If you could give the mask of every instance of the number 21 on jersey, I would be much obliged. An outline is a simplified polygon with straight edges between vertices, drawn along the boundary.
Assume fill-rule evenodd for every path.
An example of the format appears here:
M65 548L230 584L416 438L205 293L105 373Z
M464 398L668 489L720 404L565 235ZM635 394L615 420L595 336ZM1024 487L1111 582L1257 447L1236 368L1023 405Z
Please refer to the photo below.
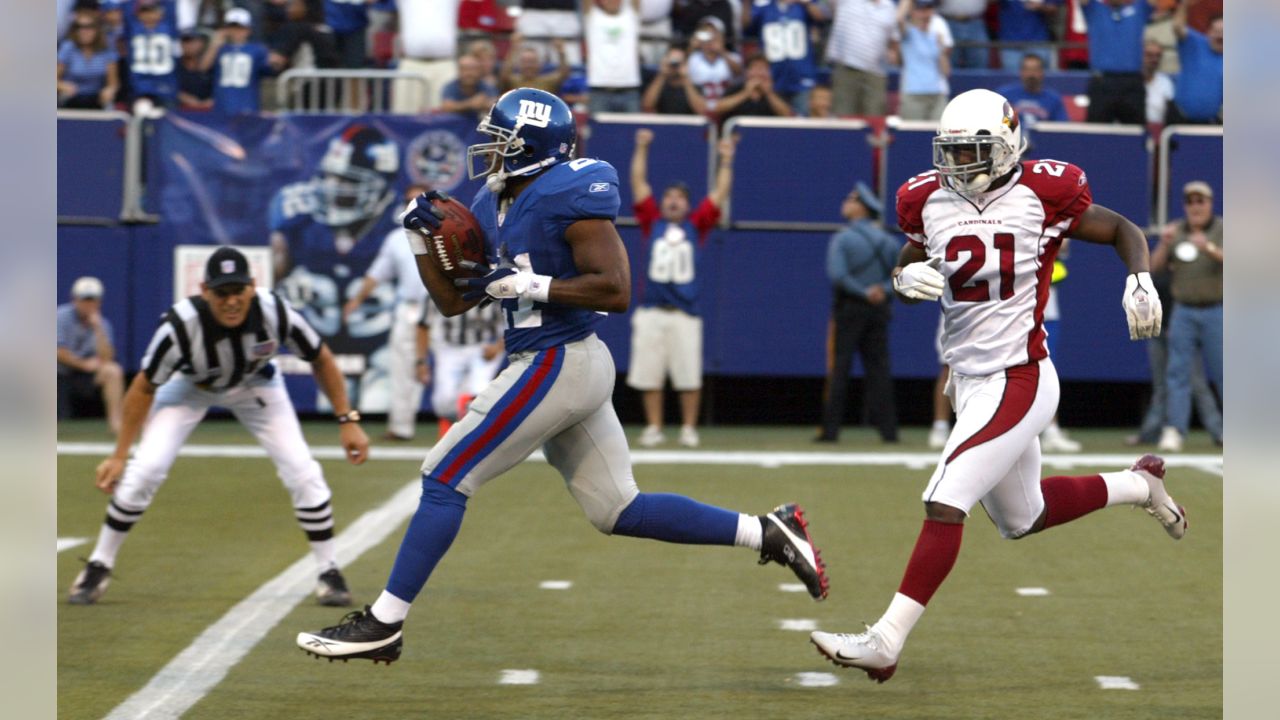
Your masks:
M992 300L1009 300L1014 294L1014 254L1015 238L1012 233L999 232L994 234L989 247L988 242L976 235L961 235L951 238L945 248L945 260L950 263L960 260L962 255L967 255L967 259L947 278L955 302L986 302ZM973 279L985 267L988 250L992 249L998 254L998 279L994 290L989 279Z

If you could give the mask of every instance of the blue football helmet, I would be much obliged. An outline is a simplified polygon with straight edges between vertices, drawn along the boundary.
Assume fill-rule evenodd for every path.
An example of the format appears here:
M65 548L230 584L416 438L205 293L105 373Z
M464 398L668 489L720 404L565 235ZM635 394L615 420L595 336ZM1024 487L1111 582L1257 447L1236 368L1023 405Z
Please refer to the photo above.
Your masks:
M350 225L379 215L395 197L394 187L399 170L399 150L397 144L375 127L361 124L353 124L331 140L318 168L316 220L324 224L337 227Z
M468 146L467 157L469 179L475 179L487 176L487 185L496 192L500 190L506 178L534 174L558 162L571 159L576 145L577 130L573 115L566 103L553 94L535 88L517 88L507 92L500 97L477 127L478 132L494 137L494 141Z

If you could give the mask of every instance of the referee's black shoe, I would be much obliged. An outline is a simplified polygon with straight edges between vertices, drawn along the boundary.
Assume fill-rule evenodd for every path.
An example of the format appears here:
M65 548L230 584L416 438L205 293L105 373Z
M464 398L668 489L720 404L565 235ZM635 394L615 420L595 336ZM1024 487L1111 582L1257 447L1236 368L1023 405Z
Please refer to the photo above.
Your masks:
M371 659L374 663L383 662L389 664L400 657L402 645L402 622L384 623L375 618L367 604L364 610L348 613L339 624L316 632L300 632L295 642L305 652L318 658L327 658L331 662L336 659Z
M69 592L68 603L73 604L86 605L95 603L105 592L110 583L111 569L99 561L90 561L74 580Z
M800 507L794 504L788 504L779 507L767 515L759 516L763 527L760 564L774 562L789 567L804 584L812 597L817 601L827 598L829 584L820 552L809 535L808 524Z
M319 604L324 606L345 607L351 605L351 594L344 578L336 567L323 572L318 578L315 593Z

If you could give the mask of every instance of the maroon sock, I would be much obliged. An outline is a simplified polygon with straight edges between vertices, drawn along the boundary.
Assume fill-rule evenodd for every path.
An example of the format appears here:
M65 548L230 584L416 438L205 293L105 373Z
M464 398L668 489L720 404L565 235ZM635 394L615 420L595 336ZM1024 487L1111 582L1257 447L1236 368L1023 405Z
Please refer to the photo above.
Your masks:
M1045 503L1045 529L1069 522L1106 506L1108 495L1106 484L1100 474L1085 476L1059 476L1044 478L1041 482L1041 488Z
M959 553L964 524L947 523L926 519L906 569L898 591L925 606L945 579L954 565Z

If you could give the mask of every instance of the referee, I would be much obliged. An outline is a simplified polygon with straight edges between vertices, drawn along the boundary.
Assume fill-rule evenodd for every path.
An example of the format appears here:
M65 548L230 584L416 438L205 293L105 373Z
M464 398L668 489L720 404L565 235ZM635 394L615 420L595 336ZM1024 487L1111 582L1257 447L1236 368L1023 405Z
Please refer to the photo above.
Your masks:
M311 364L317 382L336 410L342 446L352 464L364 463L369 442L359 425L359 413L350 408L343 379L329 349L302 317L277 295L255 288L245 256L233 247L220 247L208 258L201 294L178 302L164 314L124 399L122 425L114 454L98 465L95 485L111 497L94 552L70 588L70 604L93 604L107 589L118 550L161 486L182 444L212 406L227 408L256 437L275 464L279 477L290 494L295 517L308 539L318 567L316 595L321 605L349 606L351 595L336 563L331 492L304 439L298 419L273 358L284 347ZM139 430L146 430L132 459L127 456Z

